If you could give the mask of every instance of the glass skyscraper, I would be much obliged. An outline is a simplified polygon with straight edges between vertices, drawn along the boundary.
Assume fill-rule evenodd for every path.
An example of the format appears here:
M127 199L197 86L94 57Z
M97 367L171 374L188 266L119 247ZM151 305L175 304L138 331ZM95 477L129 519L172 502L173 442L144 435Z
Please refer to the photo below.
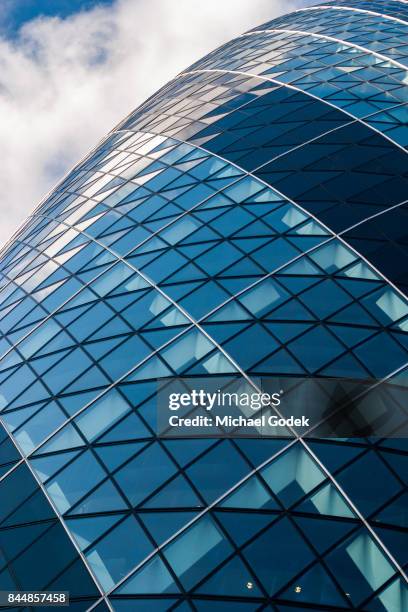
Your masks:
M408 89L408 2L404 0L340 0L296 11L243 34L184 71L132 113L80 162L39 206L0 253L0 590L70 590L72 611L195 610L357 610L396 612L407 610L407 440L395 438L164 439L156 434L156 380L178 376L269 376L404 380L408 372L407 101Z

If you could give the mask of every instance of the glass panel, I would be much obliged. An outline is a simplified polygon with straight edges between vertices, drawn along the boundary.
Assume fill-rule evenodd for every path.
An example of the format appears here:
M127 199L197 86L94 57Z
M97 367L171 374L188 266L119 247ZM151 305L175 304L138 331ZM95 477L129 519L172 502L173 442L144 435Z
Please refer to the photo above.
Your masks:
M164 555L180 579L183 585L186 589L190 589L200 579L207 574L227 556L232 550L231 546L224 537L220 530L214 523L210 517L206 516L191 527L188 531L181 535L172 543L164 549Z
M260 317L273 308L280 304L289 297L289 294L275 282L268 278L267 280L260 283L239 298L240 302L255 316Z
M356 259L356 256L348 249L338 242L333 242L324 246L309 255L310 257L328 273L333 273L349 264Z
M174 465L163 450L158 444L153 444L127 464L116 473L115 478L118 483L128 498L132 505L137 505L174 474L176 470Z
M115 583L125 576L132 568L151 552L152 546L136 519L132 515L121 523L93 548L86 555L87 560L105 591L113 587Z
M331 569L334 573L345 592L349 593L352 603L357 605L369 596L373 591L377 589L394 574L394 570L378 546L371 538L368 533L361 532L357 535L350 539L339 549L330 554L328 558L328 562Z
M286 506L290 506L300 497L313 489L325 479L325 476L308 454L298 444L268 466L262 470L261 475Z
M14 434L16 440L25 454L29 453L51 433L67 419L67 418L55 402L53 402L40 410L36 415L29 420L19 429Z
M200 359L211 350L215 347L210 340L203 334L198 331L193 330L182 337L178 340L171 344L171 346L162 352L162 356L171 367L177 372L181 372L189 365Z
M170 573L163 562L157 555L115 592L119 594L156 594L175 593L179 592Z
M271 528L264 532L252 543L242 550L251 567L263 584L268 593L273 594L293 577L313 559L312 552L288 519L284 518L273 524Z
M64 513L77 501L101 481L105 474L102 468L90 451L87 451L56 476L54 479L49 482L46 488L48 493L54 502L59 512Z
M103 433L130 409L129 405L117 391L113 389L99 400L85 410L75 421L77 425L88 441L92 441L97 437Z

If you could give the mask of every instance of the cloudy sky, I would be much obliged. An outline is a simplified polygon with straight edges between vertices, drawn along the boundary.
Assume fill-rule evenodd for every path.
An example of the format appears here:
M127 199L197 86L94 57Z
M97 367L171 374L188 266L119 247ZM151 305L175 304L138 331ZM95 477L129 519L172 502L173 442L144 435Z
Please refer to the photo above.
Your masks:
M0 0L0 140L1 152L0 175L0 244L4 243L18 226L65 172L120 120L174 75L215 47L244 31L275 16L311 2L303 0L153 0Z

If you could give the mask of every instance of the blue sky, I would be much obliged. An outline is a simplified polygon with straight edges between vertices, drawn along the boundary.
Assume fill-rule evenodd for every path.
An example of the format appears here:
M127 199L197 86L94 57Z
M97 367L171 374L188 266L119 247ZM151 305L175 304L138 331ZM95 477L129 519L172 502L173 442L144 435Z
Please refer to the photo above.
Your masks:
M1 0L0 17L0 26L3 32L9 35L14 34L22 25L38 17L43 16L49 17L56 16L62 18L68 17L82 10L90 9L97 5L108 5L112 4L113 0Z

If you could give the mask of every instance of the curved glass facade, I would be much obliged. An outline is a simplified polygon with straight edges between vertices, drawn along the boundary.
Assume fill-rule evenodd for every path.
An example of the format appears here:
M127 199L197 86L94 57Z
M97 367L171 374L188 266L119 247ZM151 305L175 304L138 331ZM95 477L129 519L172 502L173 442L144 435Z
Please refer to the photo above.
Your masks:
M401 0L376 1L344 0L304 9L265 24L229 42L183 72L127 117L45 199L3 250L0 263L0 590L70 590L72 610L335 610L401 611L408 608L405 569L407 562L407 440L397 439L162 439L156 435L156 380L176 376L305 376L389 380L404 379L408 370L407 237L407 155L408 3Z

